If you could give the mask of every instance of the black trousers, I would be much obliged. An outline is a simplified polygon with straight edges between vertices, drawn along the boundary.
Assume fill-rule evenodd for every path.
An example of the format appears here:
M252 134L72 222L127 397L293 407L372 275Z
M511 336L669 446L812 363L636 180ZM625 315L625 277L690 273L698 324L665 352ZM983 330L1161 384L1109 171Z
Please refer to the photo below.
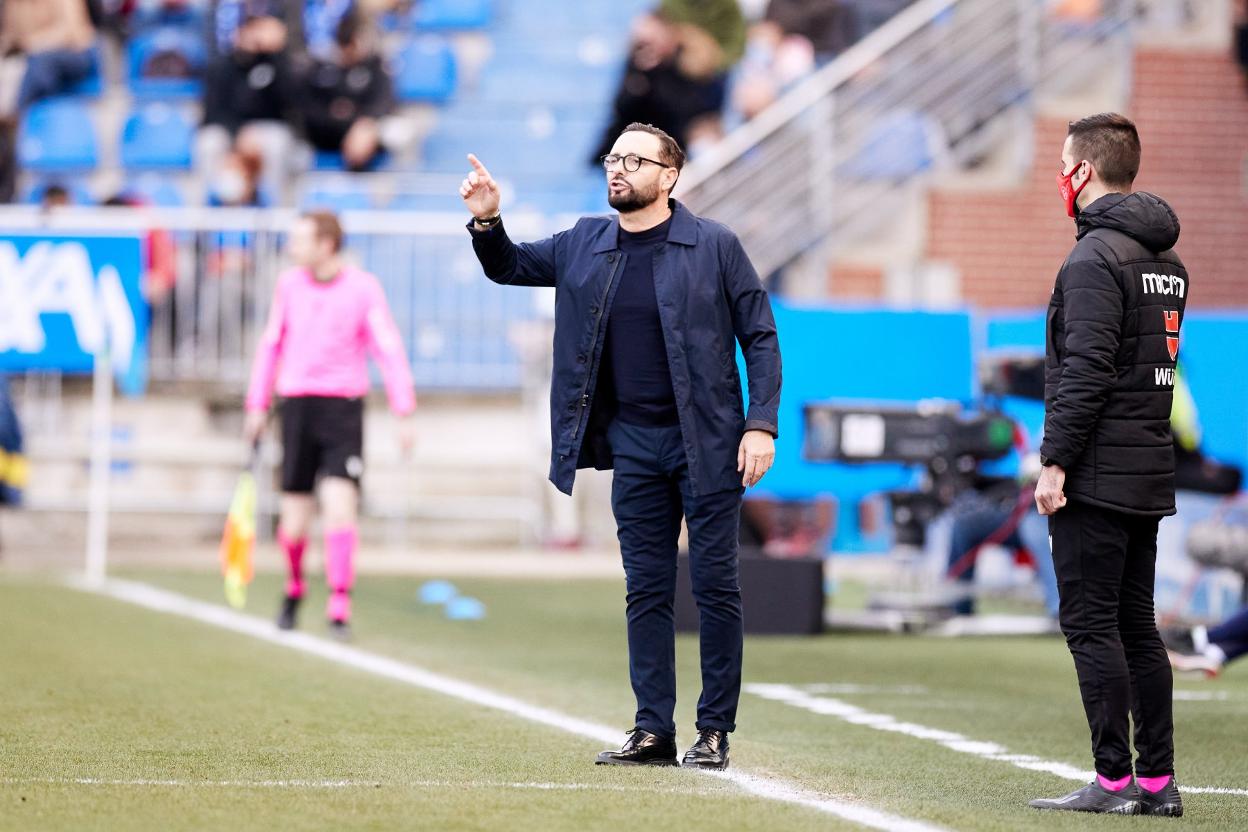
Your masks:
M1097 773L1113 780L1132 774L1128 716L1134 721L1134 739L1138 758L1135 773L1143 778L1173 774L1172 671L1156 627L1154 595L1158 518L1119 513L1072 500L1050 518L1050 534L1060 599L1059 621L1074 661L1089 727Z
M627 621L630 679L637 702L635 726L667 738L677 735L673 717L676 698L675 639L674 613L678 541L682 516L688 525L692 588L700 616L700 653L703 689L697 705L696 728L734 731L741 684L743 635L738 556L739 515L742 496L741 488L696 496L692 494L680 427L640 427L616 420L608 431L614 459L612 506L617 524L627 585Z

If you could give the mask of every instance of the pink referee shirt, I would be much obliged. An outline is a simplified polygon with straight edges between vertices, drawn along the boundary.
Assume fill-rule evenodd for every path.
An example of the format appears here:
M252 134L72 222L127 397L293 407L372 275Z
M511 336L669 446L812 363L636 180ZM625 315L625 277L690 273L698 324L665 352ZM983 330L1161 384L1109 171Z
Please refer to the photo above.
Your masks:
M370 352L380 366L390 407L397 415L412 413L416 404L412 376L403 345L380 284L374 276L354 266L346 266L332 281L317 281L308 269L294 268L279 276L270 315L254 361L246 402L248 411L267 410L276 379L276 392L283 397L299 396L360 397L367 393L370 385L366 357Z

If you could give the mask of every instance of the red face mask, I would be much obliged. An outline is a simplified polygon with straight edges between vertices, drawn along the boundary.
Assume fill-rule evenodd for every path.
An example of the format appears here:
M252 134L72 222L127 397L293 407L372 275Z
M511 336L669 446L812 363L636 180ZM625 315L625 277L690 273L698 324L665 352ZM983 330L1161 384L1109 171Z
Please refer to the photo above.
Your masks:
M1058 173L1057 178L1060 193L1066 205L1068 216L1072 218L1076 217L1078 212L1076 201L1078 196L1090 181L1090 177L1086 179L1076 188L1072 187L1071 180L1082 164L1081 162L1074 166L1069 174Z

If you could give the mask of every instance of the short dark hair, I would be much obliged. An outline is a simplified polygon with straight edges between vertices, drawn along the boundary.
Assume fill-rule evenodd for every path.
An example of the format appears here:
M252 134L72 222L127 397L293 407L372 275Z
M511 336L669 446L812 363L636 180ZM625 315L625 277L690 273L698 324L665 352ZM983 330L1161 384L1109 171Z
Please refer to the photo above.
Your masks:
M1130 187L1139 172L1141 156L1141 147L1137 128L1131 120L1117 113L1102 113L1068 123L1068 134L1071 138L1071 152L1077 162L1086 159L1092 164L1106 186Z
M314 223L315 235L318 239L326 239L332 241L334 253L340 251L343 243L344 233L340 220L334 212L324 209L308 211L302 214L300 218Z
M353 4L340 19L334 31L335 44L343 48L347 47L358 38L364 30L366 22L363 13Z
M634 132L643 132L656 136L660 141L659 161L674 168L679 172L683 169L686 156L683 150L673 137L663 130L650 124L638 122L633 122L626 126L621 133Z

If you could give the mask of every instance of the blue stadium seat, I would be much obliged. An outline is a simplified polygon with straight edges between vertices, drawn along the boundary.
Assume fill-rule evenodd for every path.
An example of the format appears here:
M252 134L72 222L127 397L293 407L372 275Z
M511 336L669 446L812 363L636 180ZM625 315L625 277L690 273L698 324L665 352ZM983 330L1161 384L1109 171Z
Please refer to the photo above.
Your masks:
M206 48L202 31L182 26L164 26L136 35L127 47L129 84L132 92L137 97L197 97L202 89L202 76L207 60ZM192 77L163 77L150 75L153 60L161 60L163 56L184 59Z
M337 212L357 210L370 210L374 209L372 198L368 193L362 190L342 188L344 189L319 189L306 192L300 202L301 207L305 209L328 209Z
M433 37L422 37L413 41L395 58L394 65L395 87L397 96L404 101L444 102L454 93L457 79L456 60L451 46L444 39Z
M88 170L96 167L98 159L95 131L85 104L73 99L58 98L38 102L30 108L22 125L18 148L18 157L22 168L34 171L63 171Z
M582 171L588 166L590 154L603 126L596 122L567 122L556 120L552 122L509 120L458 120L442 119L426 141L423 158L425 169L446 172L459 172L464 170L466 153L473 152L500 177L533 174L559 176Z
M482 78L480 96L486 102L504 104L508 103L541 104L554 106L593 103L605 109L615 92L622 70L621 63L591 64L578 60L544 60L531 54L499 55L486 65Z
M501 15L498 28L503 31L514 33L522 32L549 36L552 30L564 35L569 33L600 31L618 33L621 40L627 40L629 24L635 17L657 5L653 0L612 0L608 2L588 3L581 0L509 0L505 15Z
M388 210L397 211L437 212L464 213L463 201L456 193L446 194L418 193L399 193L387 206Z
M190 168L195 126L191 119L175 107L160 103L149 103L139 106L128 118L123 128L121 143L121 157L123 166L133 169L185 170Z
M139 0L138 7L134 12L131 19L134 31L139 32L160 26L173 25L195 29L203 33L206 21L210 0L188 0L184 3L167 4L159 0Z
M316 171L345 171L346 169L341 153L333 151L326 151L316 150L313 156L312 169ZM383 149L373 160L367 168L368 171L375 171L385 168L390 162L389 154Z
M137 177L126 185L124 193L138 197L143 203L161 207L183 207L186 203L184 195L178 187L166 176L151 173L147 173Z
M493 0L423 0L418 6L414 15L414 22L418 30L428 31L437 30L473 30L487 28L493 20Z

